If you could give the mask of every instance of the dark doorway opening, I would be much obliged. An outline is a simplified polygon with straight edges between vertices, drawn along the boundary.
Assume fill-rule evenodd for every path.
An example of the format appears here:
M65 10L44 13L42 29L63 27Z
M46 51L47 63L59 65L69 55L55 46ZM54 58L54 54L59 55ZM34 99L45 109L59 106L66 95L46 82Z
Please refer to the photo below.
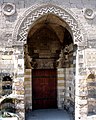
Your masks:
M57 108L57 73L56 69L33 69L32 72L32 97L33 95L32 100L33 111L35 109L46 109L53 108Z

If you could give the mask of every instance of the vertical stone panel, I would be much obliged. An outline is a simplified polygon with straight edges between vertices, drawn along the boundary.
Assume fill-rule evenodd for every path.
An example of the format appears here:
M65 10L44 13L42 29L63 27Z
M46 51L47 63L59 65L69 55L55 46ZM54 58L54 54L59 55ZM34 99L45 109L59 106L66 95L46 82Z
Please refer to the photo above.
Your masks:
M58 104L58 108L62 109L64 104L64 98L65 86L64 73L64 68L58 68L57 71L57 98Z
M73 72L73 68L66 68L66 79L65 77L66 81L66 85L65 98L65 102L64 103L66 106L68 110L71 106L72 108L73 109L74 109L73 106L74 108L74 103L75 93L75 89L74 82L75 80ZM72 110L72 111L73 111L73 110Z
M30 69L25 69L25 75L24 79L25 93L25 109L32 109L32 70Z
M23 45L22 47L18 46L20 47L14 47L14 71L13 69L14 75L14 92L17 97L16 100L17 98L19 99L15 101L16 108L16 112L18 116L19 116L21 120L25 118L25 114L24 103L24 58L23 54L24 50L23 49Z
M86 66L85 61L84 50L80 50L82 51L77 51L76 62L76 74L75 89L76 87L75 95L76 93L75 97L76 95L75 100L75 119L78 120L78 119L83 120L87 120L87 111L88 107L87 100L87 86L86 82L87 70L86 72L87 68L84 66Z

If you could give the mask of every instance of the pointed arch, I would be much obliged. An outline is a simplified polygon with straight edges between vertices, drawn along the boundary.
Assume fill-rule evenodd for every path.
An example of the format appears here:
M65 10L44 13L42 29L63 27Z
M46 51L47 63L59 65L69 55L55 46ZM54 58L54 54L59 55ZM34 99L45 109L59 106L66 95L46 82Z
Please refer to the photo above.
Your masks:
M63 9L57 6L53 5L44 5L42 6L37 7L39 8L34 9L33 6L28 9L19 19L15 27L13 34L13 46L14 44L17 45L15 44L19 45L17 44L21 45L21 43L24 44L26 43L27 35L28 35L28 31L34 22L38 19L44 15L51 13L59 17L64 21L67 23L70 28L72 32L72 36L73 38L74 44L78 44L77 43L82 41L83 39L83 38L82 34L75 17L73 13L70 11L66 9Z

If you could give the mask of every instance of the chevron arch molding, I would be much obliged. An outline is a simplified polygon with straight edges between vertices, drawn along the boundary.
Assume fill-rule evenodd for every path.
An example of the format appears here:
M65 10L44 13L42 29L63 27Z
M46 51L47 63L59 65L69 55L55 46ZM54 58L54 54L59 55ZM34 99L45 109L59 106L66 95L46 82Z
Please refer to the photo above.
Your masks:
M72 15L71 15L66 11L59 7L51 5L46 5L42 7L39 7L36 9L32 11L32 8L28 9L23 16L23 17L20 18L15 28L13 35L13 44L25 44L27 39L28 31L34 22L42 16L46 14L51 13L59 17L65 21L69 26L72 32L73 36L74 43L76 43L77 45L77 43L82 41L82 34L78 26L78 24L76 20L74 19Z

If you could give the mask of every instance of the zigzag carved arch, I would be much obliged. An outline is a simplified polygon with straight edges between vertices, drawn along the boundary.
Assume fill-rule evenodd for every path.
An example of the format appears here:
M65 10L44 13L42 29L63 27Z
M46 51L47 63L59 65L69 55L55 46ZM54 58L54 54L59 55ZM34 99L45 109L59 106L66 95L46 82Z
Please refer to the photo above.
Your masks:
M71 30L73 35L72 37L73 37L74 44L78 44L77 43L82 41L83 37L82 38L82 34L78 26L78 24L74 17L73 16L69 14L73 14L66 11L68 10L65 10L59 7L52 5L44 5L42 6L41 6L36 9L32 8L32 7L27 10L23 15L24 16L21 16L15 27L13 35L13 44L25 44L26 42L27 37L28 33L29 30L33 23L38 19L44 15L48 14L49 13L53 14L59 17L67 23Z

